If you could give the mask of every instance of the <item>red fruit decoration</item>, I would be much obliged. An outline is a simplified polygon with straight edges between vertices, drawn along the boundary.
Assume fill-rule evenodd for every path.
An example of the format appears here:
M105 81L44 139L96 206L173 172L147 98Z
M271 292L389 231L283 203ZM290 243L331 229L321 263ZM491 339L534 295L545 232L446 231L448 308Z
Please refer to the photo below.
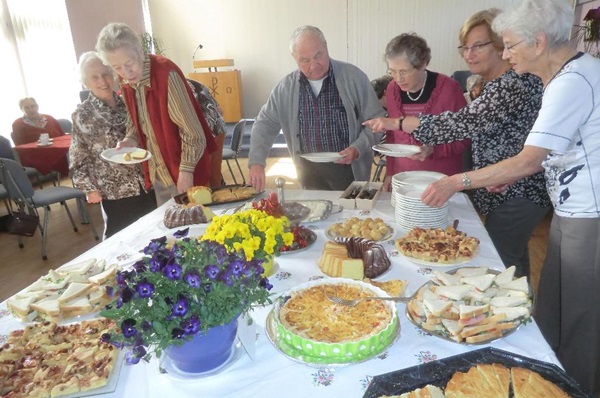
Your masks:
M252 202L253 209L261 210L274 217L279 218L284 216L284 210L278 200L277 194L272 191L266 199L262 199L257 202Z

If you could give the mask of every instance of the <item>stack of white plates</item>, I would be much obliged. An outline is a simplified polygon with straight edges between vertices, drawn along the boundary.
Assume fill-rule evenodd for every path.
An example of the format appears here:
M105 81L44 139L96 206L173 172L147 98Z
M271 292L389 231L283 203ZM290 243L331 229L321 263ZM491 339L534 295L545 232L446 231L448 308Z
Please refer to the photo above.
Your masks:
M429 184L447 175L442 173L430 171L407 171L395 174L392 178L391 184L392 186L392 193L391 200L392 206L395 206L395 197L394 192L397 188L411 186L424 190Z
M405 186L393 189L392 197L395 198L395 219L398 226L403 229L408 231L416 227L427 228L445 228L448 224L448 202L443 206L438 208L429 206L423 203L420 198L426 186Z

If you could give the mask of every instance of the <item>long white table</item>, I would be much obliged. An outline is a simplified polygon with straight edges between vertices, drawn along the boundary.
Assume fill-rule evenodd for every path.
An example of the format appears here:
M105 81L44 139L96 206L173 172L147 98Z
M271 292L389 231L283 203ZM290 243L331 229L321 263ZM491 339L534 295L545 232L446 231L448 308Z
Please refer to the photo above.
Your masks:
M366 362L336 368L312 367L294 361L281 354L268 340L264 328L266 318L271 308L256 309L252 314L257 323L255 355L254 361L244 352L222 372L201 378L187 380L159 373L157 361L122 367L118 384L115 391L104 396L111 397L346 397L362 397L373 376L474 350L486 346L467 346L449 342L423 332L405 318L405 304L397 304L401 322L400 338L382 354ZM283 255L277 258L278 270L270 279L276 296L299 284L323 276L316 265L326 239L325 231L331 223L354 216L363 217L380 217L394 227L394 215L389 193L383 193L373 210L345 210L320 222L305 224L317 233L317 241L308 249L298 253ZM138 252L152 239L166 235L171 238L174 230L166 230L162 223L164 210L168 203L72 261L77 262L92 258L103 259L123 265L130 264L142 255ZM460 219L459 229L481 240L480 254L467 265L484 265L500 271L504 268L490 239L467 196L461 193L452 196L449 209L451 219ZM542 336L535 322L531 322L509 336L490 345L497 348L540 360L560 365L558 360ZM415 264L399 256L391 240L384 243L393 267L379 279L403 279L409 281L407 293L412 293L429 280L432 269ZM315 191L286 191L286 199L328 199L336 203L341 192ZM22 324L9 314L4 301L0 306L0 344L5 340L7 332L22 328ZM233 206L224 205L213 209L218 214ZM205 227L192 227L190 233L200 234Z

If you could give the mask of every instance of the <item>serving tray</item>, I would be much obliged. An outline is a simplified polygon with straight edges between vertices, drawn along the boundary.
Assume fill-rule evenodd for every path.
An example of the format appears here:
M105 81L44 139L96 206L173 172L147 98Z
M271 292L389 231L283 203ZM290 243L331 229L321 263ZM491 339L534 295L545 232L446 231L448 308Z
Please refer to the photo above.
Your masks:
M383 395L399 395L425 386L430 383L443 389L456 371L465 372L474 365L498 363L510 367L522 367L536 372L557 385L573 398L593 398L593 395L585 393L574 379L556 365L491 347L484 348L388 373L375 376L364 394L363 398L377 398Z
M213 202L203 205L208 207L226 204L243 202L250 201L260 195L263 192L258 192L249 197L245 198L219 202ZM189 200L186 192L173 197L176 203L181 204L188 204ZM229 185L221 187L210 189L214 192L226 189L238 188L243 187L251 187L248 185L239 184L237 185Z

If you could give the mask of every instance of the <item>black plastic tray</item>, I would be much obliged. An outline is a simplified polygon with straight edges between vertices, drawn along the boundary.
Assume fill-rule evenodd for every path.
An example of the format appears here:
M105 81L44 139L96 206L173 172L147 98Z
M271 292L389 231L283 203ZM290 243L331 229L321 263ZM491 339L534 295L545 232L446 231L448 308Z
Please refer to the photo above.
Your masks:
M594 398L593 395L585 393L574 379L568 375L559 367L553 364L537 360L491 347L481 349L392 372L375 376L362 398L375 398L385 395L397 395L411 391L429 384L444 388L454 373L458 371L465 372L475 364L484 364L499 363L509 367L520 367L535 371L548 380L554 383L560 387L573 398Z

